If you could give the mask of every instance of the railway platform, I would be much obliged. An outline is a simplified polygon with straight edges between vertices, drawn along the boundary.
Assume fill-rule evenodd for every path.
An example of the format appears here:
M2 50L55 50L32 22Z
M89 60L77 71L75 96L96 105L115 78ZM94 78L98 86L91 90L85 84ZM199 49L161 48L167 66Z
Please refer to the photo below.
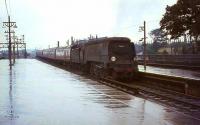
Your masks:
M144 66L142 65L137 66L139 67L139 71L144 72L158 74L162 75L171 76L186 78L191 79L200 80L200 71L193 71L184 69L168 68L164 68L152 66L146 66L146 71L144 70Z
M200 111L196 111L196 115L192 115L186 112L176 109L172 106L163 106L155 102L134 96L92 80L83 76L80 76L64 70L39 61L34 59L19 59L11 71L9 69L8 60L1 60L0 63L0 116L0 125L73 125L131 125L182 125L184 124L199 125L200 119L199 117Z

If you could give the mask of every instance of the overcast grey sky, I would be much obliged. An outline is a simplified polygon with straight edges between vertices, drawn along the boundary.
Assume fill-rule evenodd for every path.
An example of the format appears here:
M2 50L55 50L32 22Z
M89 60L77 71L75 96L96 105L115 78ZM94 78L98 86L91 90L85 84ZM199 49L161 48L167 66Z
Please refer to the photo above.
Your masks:
M11 20L17 22L17 26L16 33L18 35L25 34L25 39L28 45L28 48L47 48L49 44L51 47L56 46L57 41L61 41L61 45L65 45L66 41L72 36L78 39L87 38L90 34L94 35L97 34L102 37L105 36L125 36L131 38L132 41L137 41L141 38L143 34L137 30L140 25L143 25L143 21L146 20L147 24L147 32L150 32L151 30L159 27L159 22L165 12L166 5L170 5L175 4L177 0L7 0L9 12L11 16ZM3 25L2 22L7 20L6 10L4 0L0 0L0 25ZM4 35L4 29L0 28L0 40L5 42Z

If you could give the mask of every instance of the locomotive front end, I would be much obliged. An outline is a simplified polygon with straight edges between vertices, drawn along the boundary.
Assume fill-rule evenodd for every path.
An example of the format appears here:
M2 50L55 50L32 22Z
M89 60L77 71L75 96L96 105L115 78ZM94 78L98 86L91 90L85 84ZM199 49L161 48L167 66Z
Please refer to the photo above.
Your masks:
M137 61L136 63L135 57L136 57L134 44L130 42L131 41L127 38L122 38L120 39L112 40L109 44L109 50L108 48L109 58L109 66L111 70L112 77L115 79L122 78L128 79L132 78L137 74L138 70Z

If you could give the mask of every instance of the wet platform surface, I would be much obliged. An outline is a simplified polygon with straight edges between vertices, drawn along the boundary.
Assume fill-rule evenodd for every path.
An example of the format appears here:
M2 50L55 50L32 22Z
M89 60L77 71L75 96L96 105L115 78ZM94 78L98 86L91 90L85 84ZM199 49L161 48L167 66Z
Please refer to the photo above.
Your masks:
M199 125L200 119L190 115L178 112L170 107L165 107L155 103L128 94L86 78L44 63L33 59L22 60L22 59L17 61L12 71L9 71L8 62L7 60L0 60L0 125Z
M145 72L153 73L158 74L172 76L187 78L192 79L200 80L200 71L194 71L182 69L170 68L163 68L152 66L146 66L146 71L144 70L144 66L142 65L140 65L138 66L140 71Z

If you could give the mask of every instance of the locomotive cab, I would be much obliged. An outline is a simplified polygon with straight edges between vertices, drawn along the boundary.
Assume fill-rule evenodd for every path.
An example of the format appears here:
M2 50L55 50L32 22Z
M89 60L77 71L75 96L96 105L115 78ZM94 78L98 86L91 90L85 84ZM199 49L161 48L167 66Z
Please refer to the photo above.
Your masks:
M109 42L108 51L109 62L108 66L113 77L115 77L120 78L118 77L125 78L129 78L133 77L134 74L138 71L137 62L136 63L135 58L136 56L134 43L131 43L129 39L124 39L126 38L122 39L113 40Z

